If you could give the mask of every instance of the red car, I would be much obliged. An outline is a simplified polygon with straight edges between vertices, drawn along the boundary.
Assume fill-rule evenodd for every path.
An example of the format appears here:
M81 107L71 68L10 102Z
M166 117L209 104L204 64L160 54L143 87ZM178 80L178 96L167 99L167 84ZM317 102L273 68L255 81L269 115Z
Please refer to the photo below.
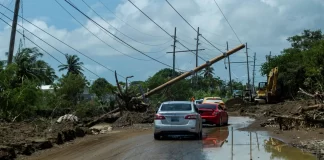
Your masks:
M228 123L228 116L227 112L223 109L221 105L214 103L216 104L203 103L205 104L201 104L197 105L197 107L202 118L203 122L203 124L214 124L220 126L229 124Z

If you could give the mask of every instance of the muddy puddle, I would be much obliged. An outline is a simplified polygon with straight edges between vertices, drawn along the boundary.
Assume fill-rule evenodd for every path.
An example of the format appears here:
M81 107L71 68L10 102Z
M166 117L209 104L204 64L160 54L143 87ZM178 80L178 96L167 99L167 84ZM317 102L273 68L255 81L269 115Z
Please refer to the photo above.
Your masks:
M241 160L245 159L280 160L316 160L316 157L299 149L289 146L283 142L277 139L268 136L267 132L252 132L242 131L236 130L243 127L249 124L253 120L248 118L242 117L230 117L229 122L230 126L226 127L207 127L206 134L203 140L203 145L202 150L204 157L203 159L226 159Z
M33 159L42 159L47 160L51 159L64 160L101 160L105 159L110 160L171 160L213 160L217 159L224 160L247 160L251 159L270 160L316 160L315 156L305 153L298 149L291 147L276 139L269 137L266 132L251 132L243 131L237 130L248 125L254 120L249 118L239 117L230 117L228 127L211 127L207 126L203 128L203 140L197 140L182 138L173 138L161 140L154 140L153 135L153 130L148 130L144 132L139 132L125 131L114 134L108 134L100 135L100 138L94 136L95 139L90 139L68 147L55 150L42 154L38 157L30 158ZM232 139L232 127L233 129L233 142Z

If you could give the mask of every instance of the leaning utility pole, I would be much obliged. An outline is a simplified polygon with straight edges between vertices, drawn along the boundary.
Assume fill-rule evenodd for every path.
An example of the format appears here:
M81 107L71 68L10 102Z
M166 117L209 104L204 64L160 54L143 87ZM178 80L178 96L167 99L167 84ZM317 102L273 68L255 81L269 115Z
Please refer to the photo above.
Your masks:
M246 60L247 66L247 74L248 80L247 89L250 89L250 81L249 68L248 54L248 50L247 43L246 44L246 54L247 62Z
M256 53L254 53L254 58L253 71L253 77L252 81L253 89L253 93L255 93L255 83L254 85L255 81L255 67L256 57Z
M197 31L196 46L196 69L198 66L198 53L199 39L200 34L199 33L199 26ZM195 75L196 79L196 84L198 84L198 74L196 71Z
M229 78L230 90L231 96L233 93L232 83L231 74L231 69L230 65L231 67L230 62L230 56L226 57L228 58L229 72ZM227 50L226 48L227 52L229 50L228 46L228 42L226 42Z
M18 16L20 4L20 0L16 0L14 14L12 25L11 35L10 40L9 48L8 57L8 62L6 63L10 64L12 63L14 48L15 41L16 31Z
M174 39L174 42L172 46L173 46L173 69L172 76L174 79L175 75L175 55L176 41L177 41L176 38L176 27L175 27L173 39Z

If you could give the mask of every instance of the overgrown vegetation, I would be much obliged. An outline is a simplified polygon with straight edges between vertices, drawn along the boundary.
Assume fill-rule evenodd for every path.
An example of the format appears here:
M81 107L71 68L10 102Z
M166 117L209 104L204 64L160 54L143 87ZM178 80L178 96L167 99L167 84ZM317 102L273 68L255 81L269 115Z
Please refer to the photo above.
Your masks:
M54 69L47 63L41 59L42 55L37 48L24 48L15 55L13 63L7 66L5 61L0 61L0 118L10 121L19 120L37 116L36 111L43 110L48 110L52 112L63 110L69 113L74 113L81 117L92 116L106 112L115 108L117 104L116 97L117 86L113 85L103 78L98 78L91 86L82 72L82 68L83 64L76 55L66 55L66 63L56 67L61 71L66 71L66 73L59 77L55 75ZM299 87L304 88L310 91L323 91L324 79L324 37L321 31L315 31L305 30L302 34L287 38L292 47L283 50L281 54L270 58L269 62L262 65L261 73L266 76L272 67L279 66L279 81L283 88L283 92L288 96L296 96ZM149 102L154 106L166 100L188 100L194 95L196 99L208 96L220 96L224 98L231 97L230 92L229 85L218 77L213 76L214 69L211 66L198 73L198 77L192 76L180 81L149 98ZM159 71L151 77L144 81L134 81L129 84L127 93L126 92L126 84L120 81L120 90L127 94L137 94L138 96L166 82L176 76L183 74L177 71L174 76L171 69L166 68ZM233 81L233 90L242 90L245 86L240 82ZM41 85L49 85L54 89L47 91L41 90ZM88 91L90 94L83 94Z
M269 62L262 65L261 72L262 75L267 75L271 69L271 68L278 67L279 71L278 81L281 86L282 84L282 91L285 97L293 97L297 95L299 88L307 88L307 90L312 92L317 91L323 92L324 78L324 36L320 30L312 31L308 30L304 30L302 34L293 36L286 39L291 43L291 47L283 50L280 55L275 56L270 58Z

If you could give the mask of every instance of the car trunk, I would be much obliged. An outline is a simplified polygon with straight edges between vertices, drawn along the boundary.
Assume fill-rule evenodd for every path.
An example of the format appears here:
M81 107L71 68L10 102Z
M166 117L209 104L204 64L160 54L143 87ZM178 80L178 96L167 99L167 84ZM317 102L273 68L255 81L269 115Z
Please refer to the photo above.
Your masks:
M211 116L212 114L215 110L216 109L214 109L200 108L199 111L200 111L200 115L203 116Z
M190 119L185 119L186 116L192 113L186 112L175 112L171 113L165 112L160 112L161 115L165 117L165 118L166 119L162 120L162 124L179 125L184 125L188 124L189 120Z

